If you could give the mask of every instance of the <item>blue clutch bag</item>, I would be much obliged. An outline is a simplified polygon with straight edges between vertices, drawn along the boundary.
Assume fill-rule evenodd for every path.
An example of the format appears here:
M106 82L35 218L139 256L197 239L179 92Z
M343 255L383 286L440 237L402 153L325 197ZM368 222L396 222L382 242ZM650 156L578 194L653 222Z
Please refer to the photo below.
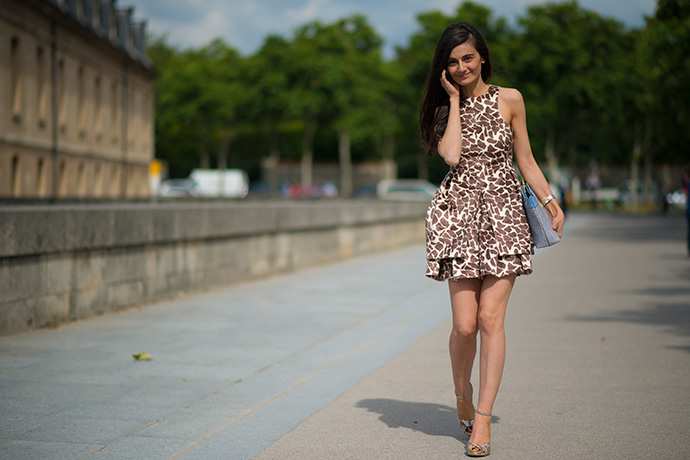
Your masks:
M522 195L523 205L527 218L534 243L537 248L542 248L554 245L560 241L558 234L552 227L552 219L550 214L541 204L527 183L522 179L520 188Z

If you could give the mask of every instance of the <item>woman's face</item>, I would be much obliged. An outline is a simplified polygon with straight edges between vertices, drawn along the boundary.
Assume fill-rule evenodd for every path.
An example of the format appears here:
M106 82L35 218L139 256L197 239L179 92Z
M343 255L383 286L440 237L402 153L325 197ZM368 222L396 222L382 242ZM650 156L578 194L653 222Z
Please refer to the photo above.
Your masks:
M483 59L470 40L455 47L450 54L447 66L447 72L452 78L454 82L461 86L467 86L476 83L478 79L481 79L481 74Z

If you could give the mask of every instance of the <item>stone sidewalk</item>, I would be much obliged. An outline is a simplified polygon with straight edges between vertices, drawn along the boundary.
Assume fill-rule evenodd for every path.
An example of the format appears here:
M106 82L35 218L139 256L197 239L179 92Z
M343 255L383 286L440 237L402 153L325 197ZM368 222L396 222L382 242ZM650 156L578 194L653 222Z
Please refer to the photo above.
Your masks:
M534 275L518 279L507 312L507 362L500 393L493 411L492 459L533 459L690 459L690 264L684 248L684 221L681 216L655 217L591 216L575 216L566 223L573 229L561 244L538 253ZM447 352L448 320L258 455L255 460L378 459L462 459L466 437L458 433ZM478 382L476 365L473 381L476 389Z
M423 279L423 247L416 247L274 277L172 302L0 340L0 459L234 459L432 459L461 458L465 440L457 427L447 351L449 309L446 285ZM508 355L502 387L495 407L491 459L690 458L690 262L685 255L683 216L651 217L574 214L567 222L568 233L562 244L536 254L534 275L518 279L507 313ZM130 354L144 350L154 356L152 361L135 363Z

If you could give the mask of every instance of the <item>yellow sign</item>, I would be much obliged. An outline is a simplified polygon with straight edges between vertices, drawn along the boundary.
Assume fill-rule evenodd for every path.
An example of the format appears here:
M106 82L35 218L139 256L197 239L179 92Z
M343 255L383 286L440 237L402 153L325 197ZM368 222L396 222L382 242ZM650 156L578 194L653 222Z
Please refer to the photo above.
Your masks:
M161 173L161 163L159 160L155 159L150 163L150 174L155 176L159 176Z

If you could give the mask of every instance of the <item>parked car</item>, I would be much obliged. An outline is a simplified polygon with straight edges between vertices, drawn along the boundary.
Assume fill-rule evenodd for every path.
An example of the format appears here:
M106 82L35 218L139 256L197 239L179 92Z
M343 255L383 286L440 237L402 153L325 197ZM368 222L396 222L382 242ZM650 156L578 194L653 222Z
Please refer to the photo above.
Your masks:
M390 200L413 201L420 201L429 202L433 197L438 187L427 181L418 179L395 179L393 180L384 180L380 182L377 187L377 197L381 199Z
M680 209L684 210L686 206L687 202L687 197L683 189L681 188L677 190L666 195L666 201L671 207Z
M290 184L286 182L278 182L273 189L270 182L262 180L251 181L248 194L249 197L263 198L274 197L286 197Z
M358 187L355 191L355 195L356 198L375 198L377 194L377 187L374 185L369 185L365 186Z
M195 197L199 195L197 185L192 179L167 179L161 184L160 191L160 195L164 197Z
M249 180L246 172L238 169L227 169L223 171L210 169L193 169L189 177L197 184L198 196L211 197L242 198L247 196L249 188Z
M331 182L325 181L308 185L300 183L296 183L290 186L287 190L287 197L292 198L336 198L338 195L338 190L336 185Z

